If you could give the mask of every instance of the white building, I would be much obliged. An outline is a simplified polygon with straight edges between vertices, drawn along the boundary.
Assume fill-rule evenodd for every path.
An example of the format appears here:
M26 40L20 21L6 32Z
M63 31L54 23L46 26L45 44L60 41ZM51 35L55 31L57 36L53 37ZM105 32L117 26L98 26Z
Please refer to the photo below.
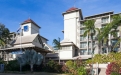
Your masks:
M50 52L52 52L53 49L47 44L48 39L45 38L38 33L40 33L39 31L41 27L34 22L33 20L29 19L27 20L22 23L21 22L20 33L16 33L16 32L9 34L13 36L12 39L12 41L9 41L11 42L4 47L1 47L0 51L0 55L2 59L3 57L5 61L13 60L16 59L16 54L17 56L20 52L25 50L26 49L31 49L29 50L33 49L37 51L38 52L39 52L45 57L46 54Z
M60 58L60 60L71 60L69 59L73 60L79 57L81 57L83 59L87 59L92 57L91 54L92 53L91 50L91 40L89 36L85 37L83 37L84 31L85 31L84 27L85 28L83 24L85 20L94 19L95 21L95 27L98 28L103 28L106 24L111 22L111 16L115 15L117 15L112 12L114 11L102 13L90 16L84 17L83 17L81 9L73 7L71 8L65 12L63 13L62 14L64 18L64 30L62 31L64 34L64 38L61 42L62 49L58 51L59 54L57 55L56 53L56 56L57 58L53 58L53 60L58 60L56 59ZM107 43L108 46L106 47L102 42L101 51L102 49L102 54L110 52L110 48L117 42L117 39L114 39L112 35L111 37L109 33L109 41ZM98 54L98 49L99 49L97 44L97 40L96 40L94 35L93 46L94 54ZM119 51L119 50L121 46L120 46L116 48L115 47L115 51ZM119 27L117 33L119 38L121 31L120 33L119 31ZM49 57L49 56L50 55L46 56ZM52 58L53 55L51 55ZM120 14L121 14L121 13L117 13ZM54 56L55 57L55 54Z

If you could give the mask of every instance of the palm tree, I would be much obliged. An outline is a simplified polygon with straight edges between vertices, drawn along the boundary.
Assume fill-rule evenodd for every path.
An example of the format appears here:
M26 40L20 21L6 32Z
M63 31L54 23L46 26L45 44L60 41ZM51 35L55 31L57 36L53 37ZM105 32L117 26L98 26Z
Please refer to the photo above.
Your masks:
M60 38L56 39L53 40L54 48L59 51L59 65L60 63L60 48L61 50Z
M119 37L117 35L118 27L121 26L121 14L117 14L117 15L112 16L113 21L111 23L111 27L110 34L114 36L113 37L116 39ZM114 45L113 50L114 50L116 46L120 43L121 38L119 38L117 43ZM119 31L120 32L121 32L120 28ZM120 35L121 35L121 34L120 33Z
M32 73L33 71L33 65L35 64L40 65L42 63L43 57L39 52L39 54L34 50L26 50L22 56L18 58L18 63L19 61L20 65L26 64L25 63L30 65L31 71Z
M84 23L85 29L85 31L83 35L85 38L87 35L91 37L91 52L93 58L93 36L94 36L96 31L95 30L95 24L94 26L95 20L86 20ZM91 74L93 75L93 66L92 64Z
M5 27L5 25L0 23L0 46L6 46L4 45L8 44L11 39L9 38L11 38L9 29Z
M102 52L101 46L102 42L102 39L100 42L99 37L100 36L102 32L102 27L101 29L99 28L95 28L95 29L97 32L96 38L98 42L97 45L98 43L98 53L101 54Z
M95 20L87 20L84 22L85 30L85 31L83 35L85 38L87 35L91 37L91 54L93 51L93 37L95 34L95 24L94 26Z
M60 38L56 39L55 39L53 40L54 48L54 49L59 50L61 47L60 42Z
M108 36L109 34L115 38L119 37L117 35L117 30L120 25L121 27L121 15L117 14L118 15L114 15L111 17L112 19L111 23L108 23L105 28L104 28L102 33L99 38L99 40L105 39L106 37L107 40L104 40L104 42L106 42L108 39ZM116 45L118 45L119 41L118 43ZM115 47L117 46L113 46ZM119 38L119 40L120 40L120 39Z

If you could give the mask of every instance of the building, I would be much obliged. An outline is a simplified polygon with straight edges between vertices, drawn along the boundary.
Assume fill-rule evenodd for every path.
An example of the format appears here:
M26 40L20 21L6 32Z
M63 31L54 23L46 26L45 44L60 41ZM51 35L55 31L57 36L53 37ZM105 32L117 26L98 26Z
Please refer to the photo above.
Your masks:
M113 11L107 12L102 13L93 15L91 16L83 17L81 9L74 7L71 8L67 10L68 11L62 13L62 14L64 18L64 30L62 31L64 34L64 38L61 42L61 46L62 46L61 50L58 51L59 55L56 54L56 57L58 57L53 59L55 60L59 58L61 60L73 60L79 57L81 57L83 59L87 59L92 57L91 54L92 54L91 49L91 40L89 36L85 37L83 37L83 36L85 29L84 24L83 26L84 21L94 19L95 21L95 27L98 28L102 28L107 25L106 24L111 22L111 16L116 15ZM107 43L108 46L105 46L103 42L101 45L101 49L102 53L103 54L107 53L106 54L111 51L111 46L115 46L114 45L117 41L117 39L114 39L109 33L109 37L108 39L109 41ZM93 36L94 40L93 38L93 45L94 49L93 47L94 54L98 54L99 52L98 53L99 48L98 48L96 36ZM119 30L120 27L119 26L117 33L119 38L121 32ZM120 46L116 48L115 47L115 51L119 51L121 46ZM117 13L117 14L121 14L121 13ZM51 56L52 58L52 55Z
M0 52L1 59L2 57L4 60L5 61L13 60L16 59L17 55L22 53L23 51L27 49L31 50L33 49L38 52L39 52L43 55L44 59L45 62L45 55L50 52L52 52L53 49L47 44L48 39L47 39L39 34L40 33L39 31L41 27L37 24L31 19L28 19L26 20L22 23L21 23L20 27L18 31L19 31L19 33L17 32L13 32L9 34L12 35L11 40L10 42L10 39L8 44L5 45L7 46L1 47Z

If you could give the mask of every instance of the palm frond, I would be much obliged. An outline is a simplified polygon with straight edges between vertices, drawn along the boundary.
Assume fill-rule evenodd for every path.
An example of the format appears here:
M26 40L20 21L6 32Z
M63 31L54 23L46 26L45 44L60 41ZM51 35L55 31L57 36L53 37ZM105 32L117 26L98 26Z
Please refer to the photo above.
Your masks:
M118 45L119 43L120 45L121 39L120 37L115 45L114 44L113 51L115 47L116 48Z

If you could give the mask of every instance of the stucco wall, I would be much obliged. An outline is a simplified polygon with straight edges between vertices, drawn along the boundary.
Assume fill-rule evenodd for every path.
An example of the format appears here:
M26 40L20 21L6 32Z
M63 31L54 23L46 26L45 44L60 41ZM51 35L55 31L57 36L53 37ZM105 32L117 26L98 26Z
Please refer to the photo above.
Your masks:
M60 59L71 59L72 57L72 50L63 50L65 51L60 51Z

